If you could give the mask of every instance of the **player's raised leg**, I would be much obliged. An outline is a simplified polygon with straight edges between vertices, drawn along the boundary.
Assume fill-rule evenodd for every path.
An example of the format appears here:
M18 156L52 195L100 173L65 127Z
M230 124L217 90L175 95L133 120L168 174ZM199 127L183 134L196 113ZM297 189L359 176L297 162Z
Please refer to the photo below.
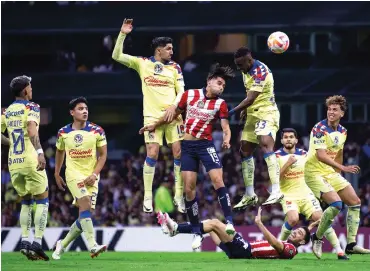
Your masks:
M275 141L273 137L269 135L262 135L259 137L260 147L264 154L264 158L268 167L268 171L272 186L272 190L270 195L268 199L262 204L264 205L273 204L281 201L284 196L280 191L280 167L273 149L274 147Z
M253 153L255 149L258 145L255 143L243 140L241 142L240 152L242 156L242 173L244 182L246 189L245 194L237 205L234 206L234 209L243 209L250 205L255 206L258 202L258 198L254 191L254 175L255 167Z
M147 143L146 145L147 155L146 159L144 163L143 171L144 187L144 192L143 211L147 213L149 213L153 212L153 208L152 197L153 197L152 192L153 181L155 173L155 166L158 158L159 148L159 144L157 143Z
M360 215L361 201L356 194L356 193L351 185L347 185L344 189L338 191L338 194L344 203L348 206L348 210L346 219L347 235L347 245L345 251L348 254L370 254L370 249L365 249L357 245L356 239L360 221Z
M174 160L174 166L175 186L175 190L174 203L177 208L179 212L183 213L187 212L185 210L185 205L183 193L184 193L184 182L181 175L181 141L177 141L171 144Z

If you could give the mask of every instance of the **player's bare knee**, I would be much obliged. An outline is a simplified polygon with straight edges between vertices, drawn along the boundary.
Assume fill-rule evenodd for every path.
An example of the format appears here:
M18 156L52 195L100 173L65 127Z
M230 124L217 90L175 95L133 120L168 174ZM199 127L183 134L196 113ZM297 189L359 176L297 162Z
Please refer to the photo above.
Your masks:
M79 210L81 211L90 210L91 208L91 201L89 196L84 196L86 197L83 197L79 199L78 198L78 202Z
M287 220L288 224L292 227L296 226L299 220L299 216L298 215L296 216L292 216L287 218Z
M159 145L157 144L147 144L146 146L147 156L151 158L156 160L158 159L159 149Z
M360 201L359 197L355 196L357 197L350 198L352 199L347 203L349 204L345 203L349 206L361 205L361 199Z
M225 186L223 180L222 175L218 176L216 176L211 179L213 185L216 190L220 188Z
M317 211L315 212L311 215L311 219L312 221L316 221L320 219L321 219L322 213L321 211Z
M174 159L180 159L181 157L181 147L180 143L176 144L174 144L176 143L172 144L172 151Z

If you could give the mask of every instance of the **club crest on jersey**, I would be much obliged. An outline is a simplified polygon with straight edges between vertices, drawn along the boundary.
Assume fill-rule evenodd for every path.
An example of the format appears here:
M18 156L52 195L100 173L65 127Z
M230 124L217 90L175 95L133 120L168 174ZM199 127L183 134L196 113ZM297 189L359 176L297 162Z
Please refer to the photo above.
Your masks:
M316 138L321 138L323 135L323 133L321 132L317 132L315 135Z
M197 106L198 108L203 109L205 105L204 101L203 100L199 100L201 101L198 101Z
M160 64L155 64L154 68L154 72L157 74L162 73L163 69L163 66Z
M83 139L83 136L80 134L76 134L74 138L75 143L79 144L82 143Z

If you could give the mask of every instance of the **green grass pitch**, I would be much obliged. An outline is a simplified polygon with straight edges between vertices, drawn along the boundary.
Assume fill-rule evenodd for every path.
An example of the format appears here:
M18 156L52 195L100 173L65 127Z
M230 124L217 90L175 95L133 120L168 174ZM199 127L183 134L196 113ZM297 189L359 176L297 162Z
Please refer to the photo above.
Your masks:
M338 271L342 270L349 271L369 270L370 262L370 255L352 255L349 261L338 261L335 254L325 254L321 260L317 260L313 254L299 254L292 260L230 260L222 253L209 252L195 253L172 253L114 252L107 252L102 254L97 258L91 259L88 253L84 252L66 252L61 260L57 261L51 259L49 262L39 261L32 262L27 260L24 256L19 253L1 253L1 270L8 271L37 271L49 270L54 271L58 270L69 271L101 271L146 270L150 271L158 270L162 271L171 270L187 270L191 271L195 270L220 271L230 270L234 271L245 270L305 270L309 271L334 270ZM50 257L52 253L47 253Z

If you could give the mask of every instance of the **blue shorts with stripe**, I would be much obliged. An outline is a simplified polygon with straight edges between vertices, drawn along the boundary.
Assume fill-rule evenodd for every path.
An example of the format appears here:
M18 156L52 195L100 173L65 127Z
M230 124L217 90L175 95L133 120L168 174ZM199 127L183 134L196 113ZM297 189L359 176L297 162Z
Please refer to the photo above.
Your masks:
M202 162L207 172L213 169L222 168L222 164L219 158L214 145L212 141L206 140L183 140L181 144L181 171L188 171L199 172L199 162Z

